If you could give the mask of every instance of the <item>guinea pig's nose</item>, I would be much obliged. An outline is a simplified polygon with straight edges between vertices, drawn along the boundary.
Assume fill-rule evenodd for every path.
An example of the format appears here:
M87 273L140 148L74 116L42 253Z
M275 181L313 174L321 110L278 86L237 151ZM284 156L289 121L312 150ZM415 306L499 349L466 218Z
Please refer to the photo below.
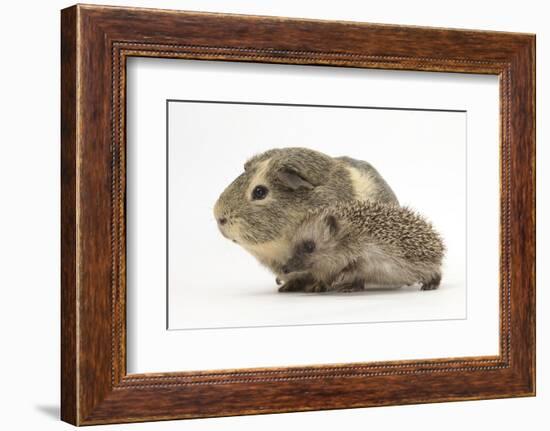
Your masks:
M288 274L290 272L288 267L285 264L282 268L282 270L284 274Z
M223 217L222 217L218 219L218 223L221 225L223 225L227 223L227 218Z

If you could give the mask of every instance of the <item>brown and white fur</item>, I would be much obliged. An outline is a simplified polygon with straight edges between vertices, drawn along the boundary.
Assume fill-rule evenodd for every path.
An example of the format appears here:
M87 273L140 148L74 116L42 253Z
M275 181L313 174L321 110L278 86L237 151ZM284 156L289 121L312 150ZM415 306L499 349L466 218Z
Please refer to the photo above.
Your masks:
M274 148L253 157L245 163L244 170L221 194L214 207L214 215L222 235L243 247L261 263L269 268L280 278L282 274L281 267L289 258L289 239L300 222L309 209L328 205L338 201L363 200L367 199L389 203L397 203L397 199L389 186L373 166L366 162L345 157L334 158L320 152L305 148ZM294 277L287 288L304 288L307 281ZM259 188L262 193L255 195Z
M308 213L296 230L291 241L291 256L282 268L286 284L279 289L283 291L295 290L316 291L359 291L370 285L379 286L400 286L422 283L422 290L437 289L441 279L441 267L445 249L442 239L430 223L421 216L408 208L374 202L352 201L314 210ZM288 281L298 276L302 278L309 277L310 281L305 289L288 289Z

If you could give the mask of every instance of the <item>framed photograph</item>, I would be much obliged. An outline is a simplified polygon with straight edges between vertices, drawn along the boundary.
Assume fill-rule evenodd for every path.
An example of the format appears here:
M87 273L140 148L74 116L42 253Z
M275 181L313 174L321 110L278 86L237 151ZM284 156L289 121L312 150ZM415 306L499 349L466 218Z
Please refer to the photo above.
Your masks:
M83 425L528 396L535 395L535 35L524 34L82 5L62 10L62 113L62 349L61 419Z

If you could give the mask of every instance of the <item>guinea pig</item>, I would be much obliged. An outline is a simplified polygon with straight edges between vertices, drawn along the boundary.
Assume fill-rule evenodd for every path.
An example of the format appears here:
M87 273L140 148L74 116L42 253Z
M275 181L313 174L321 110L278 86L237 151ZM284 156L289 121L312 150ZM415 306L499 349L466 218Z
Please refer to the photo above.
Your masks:
M421 216L408 208L374 202L351 201L313 210L309 212L290 238L292 251L289 260L283 265L282 270L289 277L305 275L311 279L304 291L353 291L362 290L369 285L399 287L405 285L422 284L422 290L432 290L438 288L441 278L441 266L445 248L442 238L429 222Z
M272 149L250 158L244 165L244 172L228 185L219 197L214 207L214 215L222 235L243 247L279 277L284 278L281 267L289 258L289 238L308 210L340 201L359 200L370 200L393 204L398 204L396 196L390 187L374 167L366 162L346 157L332 157L314 150L296 147ZM305 280L295 279L288 282L296 286L306 283Z

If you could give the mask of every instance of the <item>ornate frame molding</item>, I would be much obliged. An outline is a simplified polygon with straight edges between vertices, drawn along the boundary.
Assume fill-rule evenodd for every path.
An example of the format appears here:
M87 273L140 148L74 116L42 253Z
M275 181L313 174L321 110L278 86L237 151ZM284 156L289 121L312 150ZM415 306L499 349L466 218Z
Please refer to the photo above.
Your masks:
M62 419L74 424L90 424L383 405L533 395L535 376L535 248L534 35L347 23L78 5L62 11ZM493 74L500 76L501 132L501 297L500 354L494 357L474 357L297 367L127 375L126 371L125 152L126 58L136 56L411 70ZM306 43L308 35L316 35L319 41ZM259 28L268 29L259 36L254 30ZM307 400L299 394L308 391Z

